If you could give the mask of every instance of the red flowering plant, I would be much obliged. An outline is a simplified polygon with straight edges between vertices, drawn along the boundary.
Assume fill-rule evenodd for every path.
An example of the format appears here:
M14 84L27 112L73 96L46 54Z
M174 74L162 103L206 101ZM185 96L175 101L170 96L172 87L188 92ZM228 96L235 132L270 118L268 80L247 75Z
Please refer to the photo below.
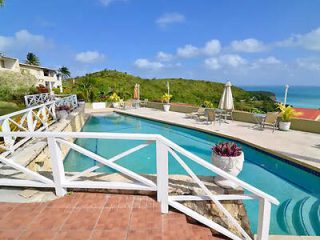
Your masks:
M62 110L69 112L71 110L70 106L66 105L62 105L57 107L56 106L56 111L64 111Z
M212 149L215 154L224 157L236 157L241 155L242 151L242 150L237 144L230 142L220 142L222 143L218 143L213 146Z

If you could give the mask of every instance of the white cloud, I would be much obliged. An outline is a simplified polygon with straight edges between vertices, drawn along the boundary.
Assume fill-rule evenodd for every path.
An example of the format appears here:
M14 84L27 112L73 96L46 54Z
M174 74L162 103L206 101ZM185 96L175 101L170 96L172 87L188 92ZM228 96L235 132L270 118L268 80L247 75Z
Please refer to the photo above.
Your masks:
M236 40L231 42L231 46L234 51L243 52L260 52L266 50L266 47L264 43L258 40L251 38L247 38L249 39L241 40Z
M221 45L219 40L214 39L212 40L207 42L205 46L202 50L202 51L205 55L209 55L210 56L215 55L219 53L221 49Z
M221 66L218 59L216 58L209 58L205 59L204 63L207 68L211 69L216 70L221 68Z
M167 62L165 61L170 61L175 57L171 54L167 53L161 51L157 53L157 57L156 58L160 61Z
M320 60L318 60L310 58L300 58L296 60L297 65L302 68L310 70L320 71Z
M104 59L105 56L97 51L88 51L84 52L81 52L77 54L76 53L75 60L82 63L93 63L98 62Z
M164 67L164 65L160 62L154 62L147 60L149 59L139 58L141 59L137 59L134 64L137 68L144 69L154 70L158 70Z
M188 44L183 47L177 49L177 55L180 57L186 58L190 58L195 56L199 54L199 49L196 47L190 44Z
M301 47L309 50L320 51L320 27L307 33L303 35L304 34L297 34L283 41L277 42L275 45L279 47Z
M246 60L240 56L235 54L227 54L219 57L219 60L222 64L237 68L236 67L243 65L247 63L247 60Z
M106 7L115 2L125 2L128 0L99 0L102 5L106 6Z
M278 59L272 56L270 56L266 58L262 58L258 59L258 62L264 64L281 64L281 61Z
M9 52L10 54L14 53L15 54L20 51L28 52L29 51L33 51L37 52L38 50L51 48L54 44L49 40L47 39L43 36L30 33L28 30L20 30L13 35L15 36L0 36L0 51L5 52Z
M185 22L185 16L179 13L167 13L159 17L156 21L157 24L161 27L165 27L170 24L175 23L181 23Z

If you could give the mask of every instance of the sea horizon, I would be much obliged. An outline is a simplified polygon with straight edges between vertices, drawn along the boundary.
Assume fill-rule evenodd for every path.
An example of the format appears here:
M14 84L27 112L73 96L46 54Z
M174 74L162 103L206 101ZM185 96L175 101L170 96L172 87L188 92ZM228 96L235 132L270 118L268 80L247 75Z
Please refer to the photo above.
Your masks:
M317 109L320 109L320 86L312 86L294 85L290 85L288 91L287 100L287 104L291 105L294 107ZM245 90L250 91L266 91L274 93L277 101L284 102L285 86L283 85L267 85L263 86L253 85L239 85L239 87Z

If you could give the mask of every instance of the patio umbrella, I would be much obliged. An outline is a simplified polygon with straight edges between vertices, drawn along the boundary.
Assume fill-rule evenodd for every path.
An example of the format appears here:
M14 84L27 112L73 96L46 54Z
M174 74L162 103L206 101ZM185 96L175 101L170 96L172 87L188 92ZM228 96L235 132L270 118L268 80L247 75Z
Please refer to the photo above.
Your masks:
M223 93L220 100L218 108L220 109L227 110L232 110L234 109L234 105L233 100L231 87L232 85L230 81L228 81L225 86Z
M134 97L134 99L139 100L140 96L140 85L139 84L135 84L134 91L133 99Z

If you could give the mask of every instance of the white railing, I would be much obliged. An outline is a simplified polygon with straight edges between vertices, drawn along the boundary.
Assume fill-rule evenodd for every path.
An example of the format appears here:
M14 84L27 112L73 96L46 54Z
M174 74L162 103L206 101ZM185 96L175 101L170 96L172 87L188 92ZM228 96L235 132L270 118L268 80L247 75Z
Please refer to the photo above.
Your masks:
M53 97L48 94L50 93L40 93L42 94L25 95L24 98L26 107L36 106L53 100Z
M40 93L42 94L25 95L24 98L26 107L36 106L42 104L46 103L50 101L56 101L56 107L59 107L64 105L69 106L71 110L77 107L78 106L77 97L75 94L67 95L51 95L47 93Z
M157 199L160 203L162 213L167 213L169 205L190 216L209 227L210 227L232 239L251 239L250 237L228 211L224 207L220 202L223 200L259 200L259 219L257 235L257 239L262 240L268 239L269 231L271 207L271 203L278 205L278 200L271 196L241 180L225 172L167 139L160 135L154 134L134 134L112 133L82 132L34 132L30 133L20 132L15 133L0 133L0 136L7 137L28 137L47 138L51 160L53 180L50 179L19 165L10 159L0 156L0 161L33 178L35 180L11 179L0 179L0 185L5 186L50 187L55 188L56 194L60 196L65 195L67 188L94 188L117 189L144 190L153 191L157 191ZM117 164L116 161L128 155L146 147L152 143L156 143L156 152L157 178L156 183L136 173ZM232 181L252 194L246 194L218 195L210 191L205 185L187 165L184 161L178 154L182 155L196 163L223 177ZM168 184L169 180L168 167L168 158L171 154L175 160L182 166L195 182L198 184L205 194L201 196L191 195L170 196L168 193ZM126 140L137 140L146 141L133 148L107 159L74 143L66 140L71 138L74 139L80 138L103 139ZM222 226L201 215L193 210L179 203L181 201L205 201L211 200L224 214L230 223L232 223L242 235L238 236ZM69 173L66 177L61 148L63 145L92 159L98 162L98 165L89 168L79 173ZM133 179L133 183L95 181L83 181L79 178L104 166L108 166Z
M50 125L56 121L55 102L51 101L40 105L11 113L6 115L0 116L0 132L6 133L15 132L28 132L41 131L45 129ZM14 152L17 148L29 140L31 136L27 136L22 139L15 136L7 136L2 139L0 137L0 155L6 156L10 153Z
M55 97L56 107L65 106L65 105L70 107L71 111L72 110L76 108L77 108L78 105L77 96L74 94L71 95L58 97Z

